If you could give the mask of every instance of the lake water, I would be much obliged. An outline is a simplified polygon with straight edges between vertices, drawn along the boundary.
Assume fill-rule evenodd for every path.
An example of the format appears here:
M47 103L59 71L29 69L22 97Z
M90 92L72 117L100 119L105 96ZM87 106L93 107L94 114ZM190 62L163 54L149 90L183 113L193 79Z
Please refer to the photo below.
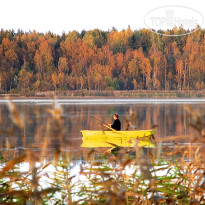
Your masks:
M69 99L57 100L62 109L61 117L58 122L57 120L52 118L52 100L28 99L23 100L13 100L16 104L19 114L23 120L24 126L21 130L13 121L11 113L8 108L8 100L0 100L0 133L1 150L7 149L28 149L39 152L46 143L46 155L49 159L50 153L60 145L62 151L71 153L76 158L80 158L84 148L81 148L82 140L81 130L100 130L103 122L108 123L112 123L112 115L117 112L122 123L122 130L127 129L127 121L138 130L142 130L151 129L154 125L158 126L155 136L156 139L162 139L168 136L187 136L178 142L183 143L190 143L190 137L197 137L198 133L190 126L192 119L187 110L189 106L196 112L200 113L202 120L205 121L205 99L157 99L153 100L149 99ZM173 141L167 141L163 143L170 145Z
M98 99L54 100L25 99L27 100L14 100L14 104L6 100L0 100L0 155L1 161L0 166L2 177L2 192L5 196L4 200L11 200L7 195L11 192L13 197L13 191L25 190L22 196L25 200L28 196L27 193L35 193L35 187L47 194L48 205L64 200L64 204L68 204L68 199L65 194L69 193L73 201L81 200L86 202L94 197L98 199L93 193L108 198L113 195L112 186L122 196L125 190L128 193L136 193L137 200L140 195L151 197L152 190L166 190L157 192L162 194L162 198L172 191L177 199L181 192L184 198L184 191L188 184L198 194L200 189L195 184L203 183L204 157L204 144L192 138L200 138L199 133L190 126L191 122L198 129L204 129L205 115L205 99L156 100L110 99ZM94 149L81 147L82 141L81 130L100 130L103 123L111 123L113 113L118 113L122 124L122 130L127 129L129 124L130 128L140 130L150 129L157 126L155 137L157 142L156 149L124 148L118 148L108 153L109 148L98 148ZM10 192L3 187L12 187ZM53 193L55 186L59 191ZM44 191L51 187L51 192ZM191 110L193 116L189 115ZM176 193L176 183L178 188ZM29 200L34 200L31 196Z

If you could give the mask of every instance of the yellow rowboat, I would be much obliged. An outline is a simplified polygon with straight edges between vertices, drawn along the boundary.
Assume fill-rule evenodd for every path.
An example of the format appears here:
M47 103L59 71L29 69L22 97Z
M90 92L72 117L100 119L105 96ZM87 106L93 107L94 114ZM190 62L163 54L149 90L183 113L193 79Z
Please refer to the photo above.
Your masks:
M149 137L153 135L157 131L153 129L151 130L143 130L125 131L118 131L114 130L110 131L96 130L82 130L81 132L83 136L83 137L87 137L92 138L97 140L101 138L99 137L120 137L133 138L137 139L145 137Z
M83 139L82 147L94 147L92 148L99 147L114 147L118 146L123 147L134 147L136 144L140 147L155 147L155 145L151 139L151 136L157 131L155 130L147 130L127 131L119 131L111 130L113 131L91 130L82 130L81 132L83 136L82 141Z

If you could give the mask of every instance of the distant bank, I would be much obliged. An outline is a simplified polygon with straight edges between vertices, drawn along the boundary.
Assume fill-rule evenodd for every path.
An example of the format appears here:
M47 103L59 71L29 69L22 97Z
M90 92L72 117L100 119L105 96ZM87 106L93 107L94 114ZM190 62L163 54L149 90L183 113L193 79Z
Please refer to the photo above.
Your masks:
M104 91L84 90L77 90L73 91L49 91L30 93L29 94L25 93L24 95L14 94L0 94L0 98L5 98L9 97L14 98L28 98L26 97L33 98L51 98L55 96L59 98L66 98L70 99L75 98L145 98L149 99L154 98L166 98L170 99L175 98L205 98L205 91L198 91L194 90L188 91L170 91L142 90L133 90L127 91L129 90L108 91Z

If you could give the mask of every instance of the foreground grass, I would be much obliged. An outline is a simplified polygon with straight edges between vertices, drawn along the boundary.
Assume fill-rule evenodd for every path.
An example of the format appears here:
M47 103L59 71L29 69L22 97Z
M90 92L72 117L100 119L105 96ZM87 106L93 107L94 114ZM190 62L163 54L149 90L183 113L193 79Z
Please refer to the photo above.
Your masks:
M88 158L79 165L73 165L66 156L59 156L59 160L45 164L45 162L33 165L31 160L26 155L22 155L8 162L3 162L0 177L0 200L1 204L37 204L205 204L205 185L204 174L205 166L203 158L202 159L199 148L193 159L188 161L183 160L186 157L176 160L155 160L152 154L140 154L134 158L126 157L120 157L127 154L123 150L116 154L106 154L104 160L99 161L95 159L92 153L88 153ZM25 171L21 166L26 164L29 168ZM184 147L185 151L189 147Z
M166 153L166 157L160 157L157 153L158 148L149 150L136 147L131 150L120 148L110 153L100 153L96 154L96 150L89 150L82 160L77 162L73 162L69 153L61 153L61 147L59 142L55 147L52 160L45 162L44 157L47 144L47 136L54 135L59 139L63 138L63 130L61 118L62 111L59 105L54 103L52 111L50 109L51 117L46 126L46 136L41 150L38 155L31 150L24 150L20 152L7 150L1 152L0 187L0 204L117 204L205 204L205 182L204 141L204 126L199 117L195 116L191 125L198 131L201 138L195 140L190 144L182 147L176 143L173 148L165 147L163 151ZM23 122L14 104L11 101L10 106L12 119L19 128L23 129ZM22 141L26 147L26 142L23 136ZM194 115L194 111L190 109L189 112Z

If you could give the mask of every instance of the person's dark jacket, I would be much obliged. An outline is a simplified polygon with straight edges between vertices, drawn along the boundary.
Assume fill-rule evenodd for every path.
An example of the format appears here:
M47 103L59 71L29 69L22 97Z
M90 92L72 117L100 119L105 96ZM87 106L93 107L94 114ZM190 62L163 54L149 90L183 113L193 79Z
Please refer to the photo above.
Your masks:
M111 128L116 129L114 130L120 131L121 129L121 123L119 119L116 119L113 124L112 126L111 124Z

